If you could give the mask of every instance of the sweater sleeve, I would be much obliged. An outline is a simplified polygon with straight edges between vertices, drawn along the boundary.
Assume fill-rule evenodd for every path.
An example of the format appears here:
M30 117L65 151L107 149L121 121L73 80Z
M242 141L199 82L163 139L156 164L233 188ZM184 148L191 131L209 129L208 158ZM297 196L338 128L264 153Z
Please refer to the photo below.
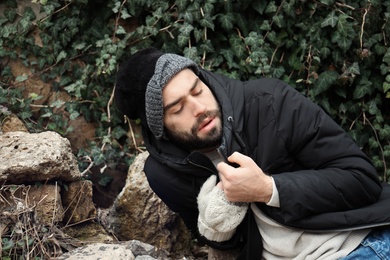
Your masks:
M288 171L273 175L279 194L281 212L285 222L292 221L316 214L354 209L373 203L378 199L381 193L381 185L375 169L367 157L341 127L334 122L322 109L294 89L281 81L274 89L272 105L277 133L277 138L282 139L288 154L295 161L295 165L299 165L298 170Z
M274 179L272 177L273 190L271 198L269 202L265 204L268 206L277 207L277 208L280 207L279 193L276 186Z

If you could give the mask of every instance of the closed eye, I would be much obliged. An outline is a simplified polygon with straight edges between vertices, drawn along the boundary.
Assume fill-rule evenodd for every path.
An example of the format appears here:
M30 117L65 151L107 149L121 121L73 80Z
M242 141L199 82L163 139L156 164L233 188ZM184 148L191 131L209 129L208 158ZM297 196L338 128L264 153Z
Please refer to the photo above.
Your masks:
M183 109L183 105L181 105L179 109L176 111L172 113L174 114L180 114L181 113Z
M197 96L201 94L202 94L203 90L204 89L201 89L197 92L192 94L193 96Z

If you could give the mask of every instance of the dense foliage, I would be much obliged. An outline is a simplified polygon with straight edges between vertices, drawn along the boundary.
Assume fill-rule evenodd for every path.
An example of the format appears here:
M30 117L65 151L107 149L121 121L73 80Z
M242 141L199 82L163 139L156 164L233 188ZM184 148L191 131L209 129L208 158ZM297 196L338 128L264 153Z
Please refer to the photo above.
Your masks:
M6 0L1 2L0 25L0 120L4 120L12 111L25 121L31 131L54 130L66 136L70 132L79 130L69 126L69 122L79 117L83 117L96 125L95 137L88 146L78 151L81 171L89 164L80 159L88 156L95 164L113 167L121 159L131 162L133 147L127 135L128 125L112 104L112 93L118 63L128 55L143 47L152 45L167 51L182 54L193 59L203 67L242 80L260 77L275 77L283 79L321 106L354 138L359 145L372 159L381 177L385 182L390 176L390 51L390 1L370 0L272 0L268 1L246 0L107 0L41 0L27 1ZM66 92L70 97L67 101L56 97L39 106L33 104L42 97L36 93L21 94L29 77L38 77L45 82L51 83L53 93ZM31 70L32 74L14 75L9 65L13 60L19 60Z

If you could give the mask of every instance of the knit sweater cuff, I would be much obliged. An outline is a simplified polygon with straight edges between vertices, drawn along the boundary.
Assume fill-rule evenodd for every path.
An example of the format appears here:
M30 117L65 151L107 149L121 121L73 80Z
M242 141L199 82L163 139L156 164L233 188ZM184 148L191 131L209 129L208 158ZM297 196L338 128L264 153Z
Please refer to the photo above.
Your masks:
M208 240L213 241L220 242L229 240L234 234L236 230L236 228L233 229L225 232L217 231L213 229L208 226L199 218L198 219L198 227L199 233L208 239Z

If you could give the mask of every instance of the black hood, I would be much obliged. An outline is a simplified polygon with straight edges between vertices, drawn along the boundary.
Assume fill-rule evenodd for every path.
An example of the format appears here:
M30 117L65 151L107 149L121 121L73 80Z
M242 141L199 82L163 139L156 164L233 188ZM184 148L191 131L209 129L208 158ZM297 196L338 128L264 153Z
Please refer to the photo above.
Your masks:
M200 70L199 77L211 90L215 96L221 108L223 125L223 134L221 146L218 149L227 156L236 151L246 154L245 148L244 137L241 136L243 127L244 97L242 85L241 81L235 80L216 74L204 70ZM151 156L163 164L165 164L181 173L196 174L203 176L208 176L216 171L214 166L208 158L198 151L188 151L177 145L167 140L157 140L149 130L143 127L143 136L147 149ZM206 169L209 171L199 171L199 166Z

